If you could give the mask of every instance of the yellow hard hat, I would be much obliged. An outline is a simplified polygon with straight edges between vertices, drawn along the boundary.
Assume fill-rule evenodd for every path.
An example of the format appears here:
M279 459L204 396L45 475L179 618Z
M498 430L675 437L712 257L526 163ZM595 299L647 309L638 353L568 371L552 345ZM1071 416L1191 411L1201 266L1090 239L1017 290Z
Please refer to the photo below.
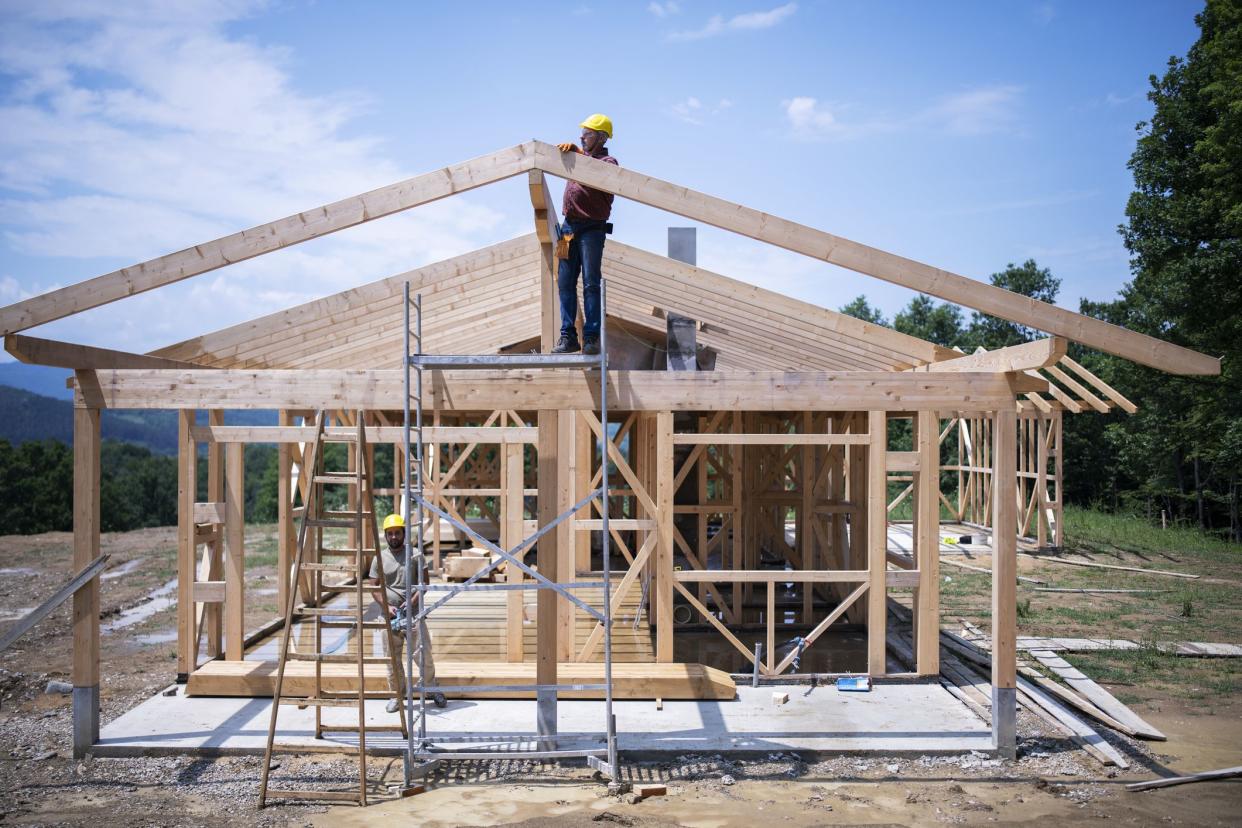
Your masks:
M396 528L405 528L405 523L401 514L397 513L392 513L386 517L383 523L383 530L386 532L391 529Z
M591 115L580 124L580 126L598 131L602 131L606 133L610 139L613 137L613 127L611 119L603 114L597 113Z

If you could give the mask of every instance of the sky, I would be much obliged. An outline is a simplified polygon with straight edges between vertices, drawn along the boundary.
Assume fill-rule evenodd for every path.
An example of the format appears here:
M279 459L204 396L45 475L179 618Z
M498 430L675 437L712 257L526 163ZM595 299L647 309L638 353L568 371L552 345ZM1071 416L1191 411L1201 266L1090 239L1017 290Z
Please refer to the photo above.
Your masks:
M421 3L312 0L0 0L0 306L527 140L575 141L584 116L603 111L615 122L611 151L623 166L977 279L1032 257L1063 281L1059 304L1077 311L1079 299L1110 300L1128 278L1128 257L1117 232L1133 182L1127 169L1138 123L1151 115L1148 78L1195 42L1198 2L1183 0L952 2L948 3L744 0ZM534 229L524 179L513 179L207 274L31 330L30 334L141 352L526 233ZM913 297L912 291L712 228L699 227L700 266L834 309L862 293L890 317ZM616 240L664 254L667 228L689 221L619 198L613 213Z

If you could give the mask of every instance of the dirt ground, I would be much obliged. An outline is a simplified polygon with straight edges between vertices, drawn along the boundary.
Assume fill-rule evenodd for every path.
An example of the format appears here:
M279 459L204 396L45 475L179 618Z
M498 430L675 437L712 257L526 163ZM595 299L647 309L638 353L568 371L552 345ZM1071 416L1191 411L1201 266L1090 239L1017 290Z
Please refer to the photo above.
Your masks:
M184 757L72 760L70 696L47 691L49 681L69 681L70 645L67 604L0 656L0 823L20 825L217 825L223 819L238 825L347 825L400 820L427 826L487 825L570 826L594 824L720 826L765 822L794 826L830 825L1025 824L1106 820L1113 824L1237 825L1242 813L1242 780L1204 783L1142 793L1126 792L1125 782L1242 764L1242 697L1208 673L1202 681L1140 682L1102 682L1170 737L1166 743L1138 743L1108 732L1107 737L1134 761L1131 770L1118 772L1104 767L1063 739L1042 733L1039 721L1020 714L1020 758L1014 764L976 754L934 757L841 756L818 762L789 753L739 761L712 755L686 755L664 763L626 763L625 779L632 784L663 783L668 793L642 800L632 793L613 795L583 767L510 763L467 763L434 780L429 792L408 799L383 801L386 784L400 781L400 760L374 759L371 774L378 803L366 809L295 804L255 810L261 759L252 756L209 760ZM103 584L102 713L105 723L165 687L175 678L173 610L159 601L174 572L175 529L163 528L103 537L103 551L113 555ZM55 533L26 537L0 537L0 630L43 600L70 574L70 535ZM251 628L275 615L270 530L257 526L248 532L248 585ZM340 759L282 757L273 778L346 786L355 778L355 765ZM1022 633L1059 629L1055 613ZM1052 565L1023 563L1023 572L1045 572ZM1204 670L1201 660L1182 659L1186 671ZM1090 628L1084 615L1074 633Z

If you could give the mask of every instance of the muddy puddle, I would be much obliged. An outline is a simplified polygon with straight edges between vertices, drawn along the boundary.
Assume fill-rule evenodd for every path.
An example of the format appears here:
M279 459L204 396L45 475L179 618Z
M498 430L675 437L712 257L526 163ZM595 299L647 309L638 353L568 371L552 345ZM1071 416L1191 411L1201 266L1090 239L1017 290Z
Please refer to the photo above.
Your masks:
M117 616L101 626L101 632L107 633L126 628L142 622L162 611L175 606L176 598L177 581L173 579L150 593L146 601L122 611Z

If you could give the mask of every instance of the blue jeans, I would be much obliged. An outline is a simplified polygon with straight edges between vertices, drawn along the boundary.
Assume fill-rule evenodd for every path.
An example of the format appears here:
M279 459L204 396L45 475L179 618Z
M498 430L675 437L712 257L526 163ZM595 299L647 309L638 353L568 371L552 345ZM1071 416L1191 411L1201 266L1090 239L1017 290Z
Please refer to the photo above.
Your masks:
M562 233L574 233L569 245L569 256L559 262L558 280L561 326L560 335L576 338L575 323L578 306L577 297L577 280L580 272L583 280L583 339L598 339L600 332L600 289L602 257L606 234L602 222L591 222L573 223L566 221L562 227Z

